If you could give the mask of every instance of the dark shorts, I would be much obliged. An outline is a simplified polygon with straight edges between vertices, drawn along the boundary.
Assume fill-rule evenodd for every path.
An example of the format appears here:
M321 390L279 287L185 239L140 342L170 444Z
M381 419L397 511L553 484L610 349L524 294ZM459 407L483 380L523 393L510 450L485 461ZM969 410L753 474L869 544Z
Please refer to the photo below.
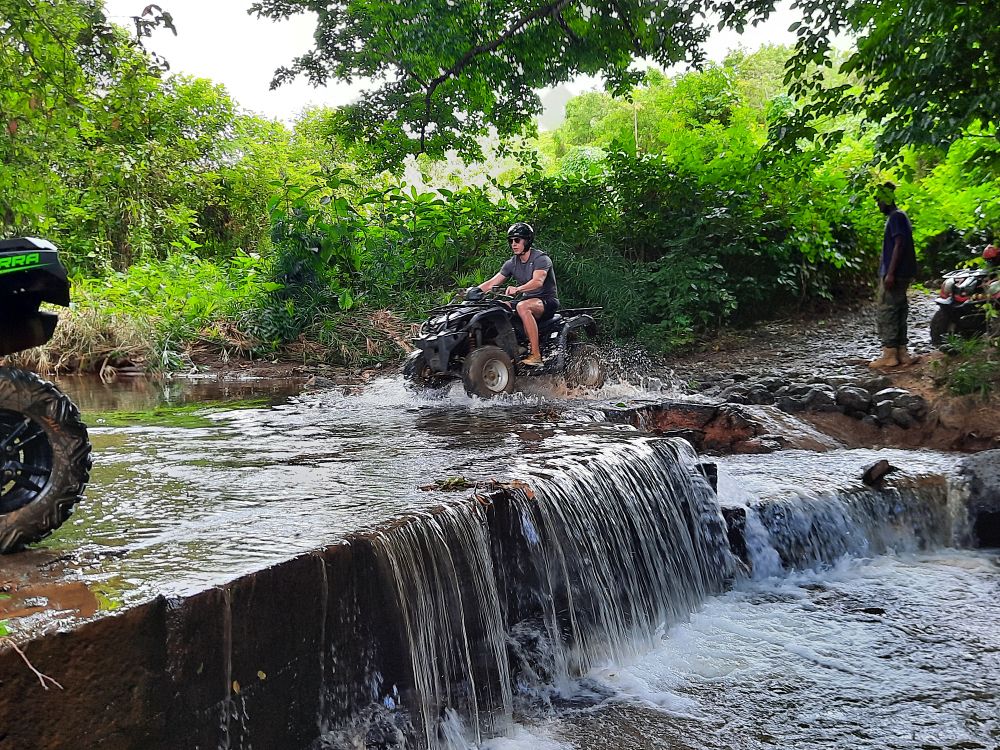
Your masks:
M545 321L553 317L555 313L559 308L560 304L558 298L545 298L541 300L543 303L543 314L538 319L540 322ZM519 304L527 299L537 299L535 298L527 298L524 300L519 300L517 304Z

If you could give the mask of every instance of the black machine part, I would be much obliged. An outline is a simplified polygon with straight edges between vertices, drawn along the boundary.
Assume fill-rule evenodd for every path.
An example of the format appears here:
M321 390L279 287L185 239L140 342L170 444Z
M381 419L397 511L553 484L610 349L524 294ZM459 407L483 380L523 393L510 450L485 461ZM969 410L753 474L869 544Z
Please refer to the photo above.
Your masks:
M69 283L66 271L59 259L57 249L49 242L35 238L0 239L0 355L9 354L43 344L52 337L57 320L56 314L38 310L43 302L65 307L69 305Z

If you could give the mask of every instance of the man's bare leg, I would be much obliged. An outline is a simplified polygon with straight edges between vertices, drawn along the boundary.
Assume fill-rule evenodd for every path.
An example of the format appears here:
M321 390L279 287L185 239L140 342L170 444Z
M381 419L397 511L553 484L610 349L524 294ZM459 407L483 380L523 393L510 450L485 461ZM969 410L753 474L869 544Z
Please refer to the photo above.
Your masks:
M522 364L532 366L542 364L537 319L544 314L544 304L540 299L532 298L520 302L517 306L517 311L521 320L530 344L530 355L522 361Z

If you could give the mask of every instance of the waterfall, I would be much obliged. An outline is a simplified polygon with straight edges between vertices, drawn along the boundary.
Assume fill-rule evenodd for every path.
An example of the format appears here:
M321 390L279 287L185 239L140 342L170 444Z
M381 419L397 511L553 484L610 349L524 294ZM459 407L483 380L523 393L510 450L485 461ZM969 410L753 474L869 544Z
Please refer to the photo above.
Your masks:
M812 493L800 492L748 506L744 539L749 563L757 576L774 575L786 570L816 567L830 564L843 556L866 557L892 552L911 552L950 545L953 541L954 511L950 503L948 483L942 477L931 480L916 481L879 489L861 488L848 491Z
M623 440L566 435L546 452L533 454L506 472L513 479L430 511L412 513L352 543L356 582L342 590L363 593L343 602L361 613L348 619L370 623L357 632L370 633L372 646L354 673L376 676L356 697L370 696L367 710L352 709L356 727L384 738L372 746L459 750L511 731L515 715L573 691L593 668L632 662L657 645L668 627L683 620L748 569L758 576L830 564L845 555L871 556L891 551L912 551L951 544L955 501L945 476L899 477L891 487L772 491L764 498L744 497L746 505L721 507L695 452L683 439L629 436Z
M649 648L664 627L689 615L709 593L719 591L735 572L735 559L729 551L724 522L711 487L699 473L697 457L686 442L674 439L633 439L619 443L579 445L522 468L528 483L517 482L491 497L491 505L477 500L407 517L369 538L372 549L395 593L400 629L412 671L412 688L399 694L399 704L416 723L419 742L430 750L463 747L513 727L513 685L536 681L566 683L601 662L637 656ZM387 694L381 702L396 704Z
M688 616L708 594L719 591L735 572L734 559L729 552L724 523L713 490L696 472L697 458L686 442L675 439L641 439L600 451L597 455L563 456L533 473L534 498L521 493L513 498L529 553L535 589L530 592L543 619L545 640L552 650L551 679L562 682L586 672L597 664L634 658L649 649L663 628Z
M512 724L512 683L508 668L507 645L483 508L474 506L447 506L435 512L411 516L387 533L376 536L372 541L377 554L385 564L395 591L412 670L415 707L427 747L434 749L456 744L446 737L461 735L464 727L468 740L479 744L483 737L501 733Z

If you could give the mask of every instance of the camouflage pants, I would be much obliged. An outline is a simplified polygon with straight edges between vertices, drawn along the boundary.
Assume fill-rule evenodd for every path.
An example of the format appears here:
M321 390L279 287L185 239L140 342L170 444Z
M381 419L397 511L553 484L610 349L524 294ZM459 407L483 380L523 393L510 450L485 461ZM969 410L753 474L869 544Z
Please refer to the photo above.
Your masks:
M891 289L885 289L884 280L880 280L877 301L877 331L883 347L888 348L904 347L907 343L907 318L908 314L907 289L911 282L911 278L897 278Z

